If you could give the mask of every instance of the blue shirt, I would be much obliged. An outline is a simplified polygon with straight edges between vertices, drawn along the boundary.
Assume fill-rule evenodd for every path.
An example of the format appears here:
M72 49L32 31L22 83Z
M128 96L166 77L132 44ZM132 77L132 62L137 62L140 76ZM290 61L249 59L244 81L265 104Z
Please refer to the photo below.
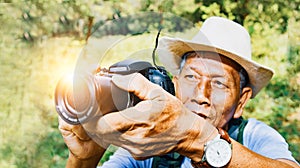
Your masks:
M284 138L274 129L264 123L252 118L250 118L244 130L243 139L243 145L249 149L259 154L272 159L287 159L296 162L288 148L288 145ZM103 164L102 168L151 168L152 164L153 158L145 159L147 160L138 161L133 158L129 152L124 149L119 148L109 160ZM190 162L190 158L185 157L183 162L180 168L193 168Z

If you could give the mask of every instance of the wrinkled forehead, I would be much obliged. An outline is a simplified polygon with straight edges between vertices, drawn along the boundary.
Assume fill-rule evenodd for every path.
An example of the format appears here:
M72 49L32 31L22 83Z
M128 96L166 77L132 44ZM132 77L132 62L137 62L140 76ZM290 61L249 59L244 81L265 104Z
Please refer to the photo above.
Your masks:
M220 68L224 68L224 66L233 68L235 70L239 72L242 68L238 63L231 59L225 56L215 52L201 51L192 51L194 52L189 52L184 54L182 58L181 65L181 70L186 64L189 65L201 62L200 63L205 66L206 59L207 60L211 62L214 62L215 66L219 66ZM208 67L209 69L209 66Z

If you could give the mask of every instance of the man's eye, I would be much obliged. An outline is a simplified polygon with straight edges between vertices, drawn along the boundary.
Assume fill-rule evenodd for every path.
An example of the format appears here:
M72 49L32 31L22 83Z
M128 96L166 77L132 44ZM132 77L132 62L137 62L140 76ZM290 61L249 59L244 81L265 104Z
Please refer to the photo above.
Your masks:
M213 86L214 86L221 89L227 88L227 86L222 82L218 80L214 80L216 81L213 81Z
M190 81L195 81L196 79L197 78L193 75L185 75L185 78Z

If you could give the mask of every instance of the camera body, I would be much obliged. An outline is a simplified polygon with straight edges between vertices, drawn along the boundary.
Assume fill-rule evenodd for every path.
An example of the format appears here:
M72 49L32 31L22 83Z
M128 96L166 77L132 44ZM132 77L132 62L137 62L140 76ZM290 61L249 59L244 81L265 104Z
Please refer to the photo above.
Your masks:
M74 125L87 122L88 121L104 115L108 113L122 110L133 106L141 100L133 94L119 88L111 80L112 75L127 75L133 73L140 73L151 82L160 86L171 94L175 96L175 91L173 83L165 70L161 67L153 67L150 62L135 60L124 60L114 64L107 69L98 69L96 74L83 74L75 76L63 77L57 84L55 92L55 100L56 110L63 120L70 124Z

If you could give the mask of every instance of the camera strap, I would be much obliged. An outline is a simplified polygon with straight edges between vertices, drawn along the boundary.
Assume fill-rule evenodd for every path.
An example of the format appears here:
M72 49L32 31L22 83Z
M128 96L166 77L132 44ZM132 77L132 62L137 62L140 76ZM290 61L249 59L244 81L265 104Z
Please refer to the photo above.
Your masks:
M180 168L181 165L184 159L184 156L183 156L178 153L174 152L175 153L169 153L165 155L159 156L157 156L153 157L152 168Z
M236 140L238 142L243 145L243 136L244 130L248 122L249 121L242 118L244 117L242 117L235 119L231 119L229 123L229 126L228 133L232 139Z

